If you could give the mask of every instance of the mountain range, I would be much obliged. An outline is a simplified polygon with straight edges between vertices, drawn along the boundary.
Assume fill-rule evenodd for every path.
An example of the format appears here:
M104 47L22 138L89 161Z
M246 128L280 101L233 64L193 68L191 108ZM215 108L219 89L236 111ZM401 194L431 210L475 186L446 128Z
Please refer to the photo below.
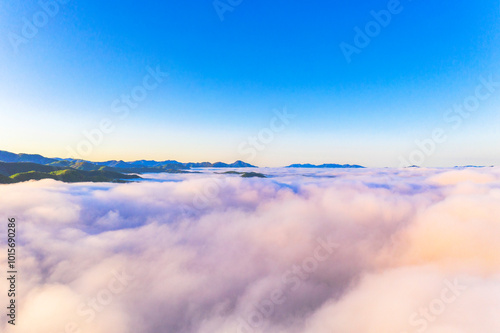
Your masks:
M233 163L229 164L221 162L212 163L208 162L202 162L198 163L194 162L187 163L183 163L173 160L158 161L150 160L140 160L129 162L113 160L102 162L94 162L75 159L49 158L36 154L17 154L0 150L0 162L28 162L46 165L65 167L69 167L89 171L97 170L103 167L107 167L119 169L144 169L142 172L163 172L164 170L185 169L206 167L221 168L233 168L256 167L252 165L239 160Z
M138 179L142 178L137 174L148 173L189 173L191 168L213 167L214 168L234 168L255 167L242 161L237 161L231 164L219 162L215 163L206 162L198 163L183 163L171 160L164 161L142 160L130 162L118 161L114 160L103 162L94 162L82 160L54 158L49 158L36 154L17 154L0 150L0 184L14 183L31 180L50 179L59 180L65 182L124 182L131 179Z
M18 154L0 150L0 183L13 183L31 180L37 180L49 178L67 182L124 182L131 179L140 179L140 174L147 173L184 173L197 172L192 168L255 168L255 166L239 160L230 164L219 162L214 163L208 162L194 162L184 163L173 160L158 161L152 160L140 160L128 162L113 160L102 162L96 162L66 158L48 158L38 154ZM306 164L292 164L286 168L364 168L363 166L346 164L324 164L320 165ZM230 171L243 177L265 177L265 175L251 172L240 172Z

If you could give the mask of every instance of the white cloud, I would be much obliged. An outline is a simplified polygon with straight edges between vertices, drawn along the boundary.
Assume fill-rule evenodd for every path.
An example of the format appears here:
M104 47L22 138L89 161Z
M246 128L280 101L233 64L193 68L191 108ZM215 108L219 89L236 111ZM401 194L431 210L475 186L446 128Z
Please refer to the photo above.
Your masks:
M65 184L50 180L0 186L0 216L14 216L18 219L19 263L18 325L14 328L3 321L0 326L2 332L59 333L72 325L82 333L93 332L311 332L387 332L500 332L496 314L500 311L500 265L498 240L500 236L500 170L495 168L467 170L422 169L304 170L276 169L263 171L274 176L266 179L244 179L237 176L203 174L191 175L155 175L156 181L125 184ZM458 278L467 288L439 313L426 320L425 329L419 310L438 305L444 287ZM6 281L1 280L0 290L7 290ZM336 244L330 254L325 244ZM6 267L6 257L1 256L0 265Z

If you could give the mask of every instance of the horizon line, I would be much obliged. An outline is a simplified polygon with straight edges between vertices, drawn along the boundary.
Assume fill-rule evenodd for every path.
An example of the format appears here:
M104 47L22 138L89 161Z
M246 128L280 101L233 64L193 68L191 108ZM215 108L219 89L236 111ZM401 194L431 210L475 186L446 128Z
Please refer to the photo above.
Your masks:
M311 167L302 167L305 168L320 168L324 165L332 165L347 166L343 168L357 169L355 168L374 169L383 169L388 168L395 169L418 168L433 168L437 169L444 168L465 168L469 167L480 168L485 168L496 167L496 165L476 165L472 164L448 166L431 166L413 165L393 167L387 166L381 166L377 167L369 166L365 166L360 164L340 163L325 162L320 164L315 164L308 162L298 162L276 167L262 166L254 165L243 160L236 160L233 162L224 162L220 161L212 162L208 161L192 162L194 161L187 162L183 162L173 159L160 160L150 159L139 159L133 160L115 159L111 159L99 161L95 161L70 157L66 158L56 157L48 157L38 153L17 153L5 150L0 150L0 152L8 153L18 155L36 155L50 159L79 161L91 163L119 162L130 163L142 161L151 162L175 162L183 164L198 163L208 163L213 164L217 163L232 164L239 162L249 164L253 167L258 168L288 168L294 165L311 165ZM300 167L291 167L294 168L302 168ZM330 167L323 167L325 169ZM3 163L9 163L8 161ZM203 168L202 166L197 168Z

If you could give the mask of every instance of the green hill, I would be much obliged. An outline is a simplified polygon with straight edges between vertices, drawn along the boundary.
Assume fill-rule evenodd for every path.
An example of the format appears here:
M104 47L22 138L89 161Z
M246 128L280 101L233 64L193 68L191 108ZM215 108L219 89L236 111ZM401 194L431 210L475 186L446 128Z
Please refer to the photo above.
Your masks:
M244 178L250 178L254 177L263 178L267 178L267 176L261 173L253 172L244 172L230 171L226 171L218 174L237 174Z
M241 177L246 178L258 177L259 178L267 178L264 174L255 172L246 172L241 174Z
M124 174L112 171L99 170L95 171L87 171L71 169L62 169L64 170L59 170L47 172L35 171L19 172L8 177L4 175L0 175L0 183L5 184L21 182L32 180L52 179L70 183L79 182L124 182L129 179L137 179L141 178L141 176Z
M32 180L38 180L45 179L49 178L58 180L56 176L49 173L47 173L36 171L30 171L28 172L18 173L11 176L10 175L10 179L14 182L22 182Z
M108 167L103 167L88 162L82 161L75 162L69 161L59 161L49 164L53 166L66 169L70 168L78 170L89 171L95 171Z
M50 175L56 176L58 180L65 182L114 182L126 179L138 179L142 177L136 175L129 175L116 172L112 171L99 170L95 171L86 171L70 169L64 169L66 170L55 171L50 173Z
M7 176L0 174L0 184L4 184L13 183L14 181L14 180Z

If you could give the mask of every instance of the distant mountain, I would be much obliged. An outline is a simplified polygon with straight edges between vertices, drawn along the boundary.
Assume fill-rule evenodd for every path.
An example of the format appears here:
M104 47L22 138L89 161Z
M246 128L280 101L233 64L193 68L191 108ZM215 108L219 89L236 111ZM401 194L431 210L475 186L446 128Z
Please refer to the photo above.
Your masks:
M113 161L99 162L87 162L98 166L102 166L115 168L120 169L135 169L146 168L151 169L155 168L168 169L185 169L189 168L182 163L175 161L165 161L161 162L155 161L147 161L143 160L139 161L127 162L121 160L119 161L111 160Z
M0 162L27 162L66 168L72 168L87 171L92 171L103 170L102 167L112 168L107 171L133 172L137 173L156 172L161 172L194 168L212 167L217 168L225 168L230 167L234 168L253 167L256 166L240 161L229 164L220 162L212 163L208 162L194 163L183 163L173 160L160 161L148 160L141 160L129 162L112 160L103 162L94 162L82 160L54 158L47 158L37 154L16 154L0 150Z
M230 164L229 164L221 162L212 163L208 162L194 163L186 163L185 166L192 168L200 168L204 167L219 168L243 168L256 167L252 165L239 160L235 162Z
M246 163L240 160L237 160L237 161L233 163L228 165L227 167L240 168L249 167L253 167L255 168L256 166Z
M5 162L30 162L40 164L49 164L55 162L56 162L61 159L53 158L47 158L37 154L16 154L0 150L0 161Z
M177 173L188 172L186 167L177 165L172 165L168 164L163 166L149 167L137 165L130 163L123 162L122 164L112 163L108 164L116 166L109 166L103 165L106 163L95 163L83 161L78 161L76 162L64 160L56 162L50 164L50 166L54 166L66 168L69 168L86 171L112 171L124 173L162 173L160 172Z
M79 170L88 171L95 171L99 170L103 168L108 168L108 167L96 165L96 164L84 161L63 160L50 163L49 166L52 166L62 168L71 168Z
M487 167L489 166L485 166L470 165L467 165L463 166L456 166L453 168L485 168ZM493 165L491 166L488 167L495 167Z
M365 168L365 167L358 165L354 165L346 164L342 165L338 164L324 164L320 165L306 164L293 164L286 167L289 168Z

